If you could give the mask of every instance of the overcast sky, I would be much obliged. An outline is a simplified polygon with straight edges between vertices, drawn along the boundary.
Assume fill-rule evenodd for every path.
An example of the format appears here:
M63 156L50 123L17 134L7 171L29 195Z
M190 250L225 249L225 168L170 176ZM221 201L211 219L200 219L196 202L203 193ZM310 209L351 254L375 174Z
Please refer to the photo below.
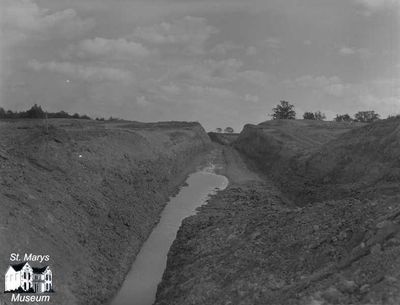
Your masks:
M64 110L73 113L85 113L91 116L117 117L141 121L179 120L198 121L209 130L219 127L231 126L239 131L245 123L257 123L267 120L272 107L282 100L287 100L294 104L299 118L306 111L322 111L330 118L339 113L353 114L359 110L375 110L383 116L400 112L400 1L394 0L134 0L1 0L1 77L0 106L7 109L24 110L36 103L51 111Z

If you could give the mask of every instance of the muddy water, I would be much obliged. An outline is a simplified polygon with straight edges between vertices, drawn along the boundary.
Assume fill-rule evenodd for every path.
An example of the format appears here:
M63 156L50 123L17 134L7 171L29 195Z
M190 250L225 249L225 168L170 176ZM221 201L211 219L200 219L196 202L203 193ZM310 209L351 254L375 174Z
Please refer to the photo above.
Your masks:
M161 279L166 266L167 254L183 219L191 215L195 214L195 209L204 204L208 197L219 189L226 188L228 181L226 177L213 173L213 166L210 166L205 169L192 174L188 177L186 186L182 187L178 194L174 197L172 197L162 213L159 224L155 227L148 239L144 244L136 258L128 275L121 289L111 305L152 305L155 300L157 286Z

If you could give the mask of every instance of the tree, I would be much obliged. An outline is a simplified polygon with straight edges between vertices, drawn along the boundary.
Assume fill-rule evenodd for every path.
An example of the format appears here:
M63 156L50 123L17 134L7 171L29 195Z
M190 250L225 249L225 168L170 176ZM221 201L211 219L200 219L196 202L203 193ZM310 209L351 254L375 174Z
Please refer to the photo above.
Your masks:
M218 133L221 133L222 131L222 129L220 128L216 128L216 130L214 130Z
M351 122L352 120L352 119L349 114L347 114L341 115L337 114L335 119L333 119L337 122Z
M373 122L377 120L379 120L379 114L375 113L375 111L359 111L354 115L355 119L355 121L360 122L367 122L365 123Z
M318 111L314 113L310 112L305 112L303 115L303 119L308 120L317 120L324 121L322 120L326 119L326 115L320 111Z
M16 113L12 112L14 111L8 110L6 113L6 118L16 118Z
M91 120L91 119L88 115L84 114L85 115L81 115L80 118L80 119Z
M294 109L294 105L291 104L287 101L280 101L280 104L273 108L273 112L274 112L272 116L273 118L273 120L288 119L295 119L296 115L296 113Z
M224 130L225 133L233 133L234 131L235 130L231 127L226 127Z
M303 119L306 120L315 120L315 116L314 113L310 112L305 112L303 115Z
M50 118L66 118L87 119L91 119L89 116L85 115L80 116L79 114L75 113L74 115L70 115L70 114L64 111L54 112L44 112L40 105L35 104L35 105L30 108L29 110L25 111L18 112L14 112L10 110L4 110L1 106L0 109L0 119L14 119L37 118L42 119L46 117Z
M48 113L48 117L51 118L69 118L71 117L67 112L63 111L58 111L60 112L52 113Z
M315 120L317 120L324 121L322 120L326 119L326 115L320 111L318 111L314 113Z
M44 118L44 112L41 107L36 104L35 104L27 111L26 112L26 117L29 118Z

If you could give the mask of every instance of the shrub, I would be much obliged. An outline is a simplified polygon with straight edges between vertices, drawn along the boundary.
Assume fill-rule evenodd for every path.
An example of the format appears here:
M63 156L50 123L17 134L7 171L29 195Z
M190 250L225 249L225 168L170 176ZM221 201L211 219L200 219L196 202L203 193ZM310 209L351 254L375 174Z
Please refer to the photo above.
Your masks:
M355 121L360 122L367 122L365 123L373 122L377 120L379 120L379 114L375 113L375 111L359 111L354 115L355 119Z
M352 120L352 119L349 114L347 114L341 115L337 114L334 120L337 122L351 122Z
M322 121L326 119L326 115L320 111L318 111L314 113L315 119L318 120Z
M305 112L303 115L303 119L308 120L315 120L315 116L314 113L310 112Z
M305 112L303 115L303 119L308 120L318 120L322 121L322 120L326 119L326 115L320 111L318 111L314 113L310 112Z
M390 115L386 118L389 119L400 119L400 114L396 114L398 115Z

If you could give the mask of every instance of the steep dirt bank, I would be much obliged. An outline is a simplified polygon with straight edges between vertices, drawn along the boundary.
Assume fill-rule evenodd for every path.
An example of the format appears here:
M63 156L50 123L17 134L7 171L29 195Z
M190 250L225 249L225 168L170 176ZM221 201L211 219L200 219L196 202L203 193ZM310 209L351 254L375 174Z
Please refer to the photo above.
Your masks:
M147 124L128 122L107 123L78 120L50 120L47 135L43 120L26 120L21 121L0 122L0 261L4 272L8 266L10 253L29 253L50 255L50 264L53 270L55 293L52 297L52 304L105 304L120 285L142 243L150 232L168 198L184 180L186 175L209 148L211 142L199 123L163 123ZM8 300L10 295L2 295Z
M262 126L246 128L236 143L262 171L274 180L258 175L261 180L253 177L242 181L237 179L228 189L219 193L195 216L185 220L170 251L167 268L157 294L157 305L173 304L178 305L238 304L243 305L329 305L333 304L354 305L400 305L400 180L397 174L400 167L400 144L399 120L388 120L358 128L323 125L318 122L271 122L267 128ZM231 164L232 154L241 157L234 152L225 154L226 173L237 173L243 170ZM280 191L285 195L301 194L294 204L284 199ZM310 173L310 177L306 176L301 177L303 172ZM285 169L281 174L278 167ZM274 187L276 181L279 188Z
M311 201L345 198L351 196L355 198L386 194L390 195L397 191L398 182L400 177L398 156L400 152L400 119L391 119L377 122L369 125L329 122L301 121L269 121L256 126L248 124L233 145L250 159L264 172L273 179L275 183L299 205L307 204Z
M325 122L321 121L303 120L280 120L276 121L269 121L256 125L246 125L237 140L233 144L234 147L252 161L257 168L271 177L277 186L281 187L295 201L300 205L303 199L300 195L303 191L306 176L305 169L308 165L307 160L314 154L318 153L319 149L331 141L353 129L358 129L360 125L348 123Z
M352 304L375 305L386 304L395 305L400 304L400 270L399 197L377 202L373 201L347 200L324 202L297 209L289 208L280 201L278 197L266 190L271 186L255 183L251 186L232 187L220 193L196 216L185 220L169 253L168 265L157 293L157 305L197 305L220 304L263 305L267 304L282 305L298 304L305 305Z

